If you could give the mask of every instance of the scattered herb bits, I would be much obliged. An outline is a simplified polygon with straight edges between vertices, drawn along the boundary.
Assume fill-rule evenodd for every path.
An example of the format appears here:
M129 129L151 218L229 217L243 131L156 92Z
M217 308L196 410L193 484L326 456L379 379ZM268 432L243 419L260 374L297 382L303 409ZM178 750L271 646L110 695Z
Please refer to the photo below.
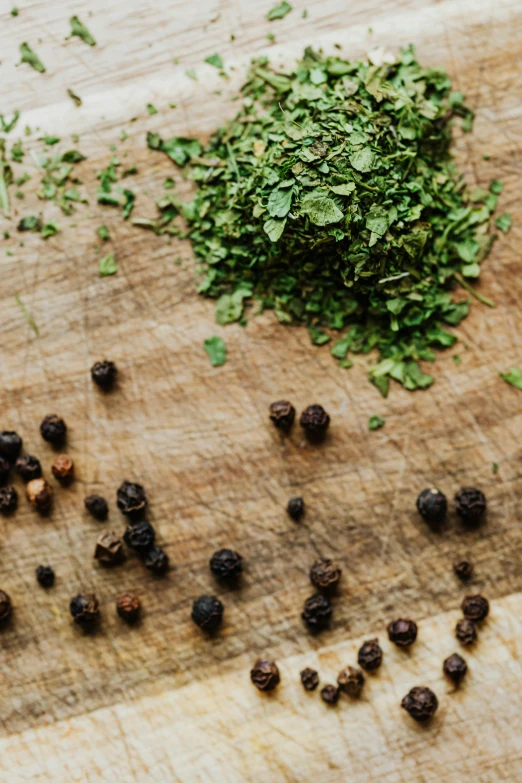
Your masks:
M209 632L213 632L217 630L221 624L223 619L224 607L222 603L217 597L209 595L202 595L193 602L191 617L195 624L202 629Z
M96 494L91 494L84 499L84 505L89 514L99 521L106 521L108 514L108 504L105 498Z
M466 619L475 622L475 623L483 621L489 614L489 603L487 599L480 595L472 595L464 598L461 607L463 613Z
M315 594L308 598L305 602L303 611L301 616L310 631L314 632L318 632L325 629L329 626L332 614L332 605L330 601L326 596L319 594Z
M474 524L480 522L486 510L486 499L483 493L477 488L467 487L460 490L455 496L456 510L457 513L465 523Z
M108 390L111 389L115 382L117 375L117 368L114 362L107 360L99 361L94 364L91 369L91 377L95 384L104 390Z
M383 653L377 639L365 641L358 651L358 660L359 666L366 671L374 671L381 666L382 662Z
M49 566L39 565L36 570L36 577L37 581L40 586L45 588L49 588L53 586L55 582L55 574L53 569Z
M120 538L113 532L108 531L101 534L97 540L94 554L94 558L104 566L113 566L122 563L124 559L124 555L123 544Z
M436 696L430 688L423 686L418 686L411 689L407 695L402 700L401 707L406 710L411 717L418 722L422 723L431 719L434 715L438 707L438 700Z
M0 513L7 515L15 511L18 504L18 495L16 489L10 485L5 487L0 487Z
M321 440L325 436L330 423L330 418L322 406L317 404L314 404L307 407L302 413L300 419L300 424L309 439L313 441Z
M116 604L116 609L119 616L128 623L132 623L136 622L140 615L141 605L139 597L132 593L125 593L118 598Z
M99 606L98 601L94 593L80 593L71 599L69 607L71 615L76 623L85 627L93 626L97 621L99 617Z
M478 637L477 628L473 621L466 619L462 619L456 623L455 634L457 639L462 645L467 646L474 644L477 640Z
M276 427L284 431L289 431L294 423L296 412L295 408L289 401L282 400L271 403L269 410L269 417Z
M4 591L0 589L0 623L4 623L11 617L12 611L12 604L10 596Z
M143 562L146 568L156 574L163 574L169 569L169 558L165 551L160 546L153 546L144 554Z
M22 439L15 431L2 431L0 434L0 455L12 462L14 462L20 453L22 446Z
M52 504L53 498L51 487L46 480L42 478L30 480L26 487L27 498L39 513L44 514L50 510Z
M295 521L299 521L304 514L305 507L303 498L299 496L295 497L289 499L287 506L287 512L290 517Z
M74 474L74 463L71 457L65 454L60 454L54 460L51 467L54 477L59 481L64 484L70 483Z
M400 618L389 623L387 630L390 641L400 647L407 647L413 644L417 637L417 624L412 620Z
M252 683L261 691L271 691L275 689L280 682L280 673L278 668L274 661L267 659L259 659L255 662L250 674Z
M342 574L340 567L328 558L320 558L313 563L309 575L312 583L317 589L326 592L335 592Z
M42 470L40 462L37 457L27 454L23 454L16 460L16 470L24 482L26 482L42 477Z
M133 517L138 516L143 513L147 504L147 495L142 485L132 482L124 481L119 488L117 492L117 506L123 514Z
M155 538L155 531L152 525L147 520L141 520L133 523L126 528L123 538L126 545L130 548L141 554L145 554L151 549L154 544Z
M320 694L323 701L327 704L332 706L336 704L339 700L340 696L340 692L339 688L331 684L327 684L321 689Z
M473 572L473 565L470 561L466 560L459 560L454 563L453 568L455 575L462 581L467 581L472 578Z
M310 692L315 690L318 686L319 682L319 676L317 671L311 668L307 667L300 672L300 677L302 685L305 690Z
M241 575L243 568L243 560L240 554L233 550L225 548L217 551L213 554L210 560L210 568L212 573L219 579L223 580L236 581Z
M430 524L438 524L445 520L447 510L447 498L441 491L435 488L428 488L421 492L417 499L417 509L421 517Z
M457 686L461 683L467 672L467 666L466 662L459 654L455 653L444 660L443 665L443 672L446 677Z
M44 440L55 445L59 445L63 443L66 437L67 427L63 419L55 414L50 414L45 416L40 426L40 431Z
M341 671L338 676L337 681L340 690L347 695L354 698L360 697L365 681L363 673L359 670L351 666L348 666Z

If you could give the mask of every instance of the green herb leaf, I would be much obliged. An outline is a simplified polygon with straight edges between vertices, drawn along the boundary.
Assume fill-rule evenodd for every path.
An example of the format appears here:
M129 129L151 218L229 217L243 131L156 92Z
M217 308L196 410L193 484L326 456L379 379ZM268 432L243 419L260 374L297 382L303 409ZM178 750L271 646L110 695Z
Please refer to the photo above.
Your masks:
M205 58L205 62L221 70L224 66L223 61L221 57L218 53L215 53Z
M338 222L343 218L343 214L332 199L317 192L313 192L308 194L302 199L300 207L301 213L307 215L313 224L319 226L324 226Z
M110 234L108 229L106 225L102 224L98 228L96 232L100 239L104 241L106 241L110 240Z
M78 163L83 161L88 158L77 150L70 150L66 152L61 156L61 161L67 163Z
M218 336L214 335L208 338L204 342L204 349L210 360L212 366L216 367L224 365L226 361L226 347L222 338Z
M385 419L377 415L372 415L374 416L369 417L368 424L368 429L371 431L377 430L385 426Z
M26 42L25 42L20 45L20 53L21 57L20 64L26 63L39 73L43 73L46 71L45 67L37 55Z
M51 146L52 146L60 142L61 138L54 136L42 136L44 137L39 137L39 140L43 141L46 145Z
M493 179L490 184L490 192L496 195L500 195L502 193L503 187L503 182L499 179Z
M150 103L148 103L146 107L147 109L148 114L152 116L158 113L158 111L154 105Z
M522 374L521 370L513 366L507 373L499 373L500 377L509 384L522 391Z
M91 46L95 46L96 42L88 29L80 20L77 16L73 16L70 18L71 32L69 38L76 36L80 38L87 44Z
M67 88L67 93L68 95L78 108L82 105L82 100L71 88Z
M39 329L36 323L31 315L27 309L24 303L19 295L15 295L15 299L23 314L26 320L37 336L39 333Z
M493 474L497 474L499 469L499 465L495 462L493 462L492 465L492 470Z
M185 71L185 75L196 82L198 79L195 69L186 69Z
M55 221L50 221L41 227L41 237L44 239L51 237L58 233L60 229L59 228Z
M110 253L105 256L99 260L99 265L98 269L100 277L111 276L117 273L118 269L118 265L116 261L113 253Z
M266 14L266 18L271 21L284 18L292 9L292 5L285 0L284 0L275 6Z
M11 119L10 120L6 120L3 114L0 114L0 130L4 133L9 133L16 125L18 121L21 113L17 110L15 110Z
M21 219L18 225L17 230L21 232L26 231L39 232L42 228L42 222L40 218L34 215L30 215Z
M507 233L510 229L512 225L512 218L510 213L504 213L499 216L495 219L495 224L503 233Z

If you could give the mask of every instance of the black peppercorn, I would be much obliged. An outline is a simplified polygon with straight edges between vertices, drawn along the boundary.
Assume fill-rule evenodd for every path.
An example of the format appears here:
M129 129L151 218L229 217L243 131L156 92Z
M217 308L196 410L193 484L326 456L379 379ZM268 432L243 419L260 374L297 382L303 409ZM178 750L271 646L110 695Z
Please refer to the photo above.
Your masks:
M117 368L114 362L106 360L96 362L92 367L91 372L92 380L100 387L107 390L113 385L117 375Z
M74 472L74 463L71 457L65 454L60 454L54 460L51 468L54 476L64 484L69 483L72 479Z
M470 561L466 560L460 560L455 562L453 568L455 573L457 577L463 581L466 581L471 578L473 571L473 565Z
M366 671L373 671L379 668L382 662L382 657L383 653L377 639L365 641L359 650L358 655L358 664Z
M8 480L11 469L11 465L10 461L6 458L0 455L0 484L5 484Z
M45 416L40 426L40 431L43 438L46 441L56 445L63 443L66 436L67 428L64 420L55 414L50 414Z
M400 619L400 618L388 624L388 636L391 642L395 643L398 647L407 647L414 643L417 637L417 626L414 621L407 619Z
M437 524L443 521L447 512L447 500L445 495L439 490L435 488L429 488L422 491L418 497L416 503L418 512L425 521L431 524Z
M467 646L473 644L477 641L478 635L476 626L473 621L467 619L459 620L456 625L455 634L457 639L462 645Z
M84 503L86 509L93 517L99 521L103 521L107 518L108 512L108 505L106 500L101 496L94 494L85 498Z
M50 486L45 479L41 478L30 480L26 487L27 496L29 500L39 513L44 514L48 512L52 504L52 491Z
M456 685L459 685L466 674L467 670L467 665L464 659L459 654L455 653L444 660L443 665L443 674Z
M52 587L55 581L55 574L53 569L49 566L39 565L36 570L36 577L38 582L41 586L45 588Z
M480 595L474 595L465 597L461 605L461 608L466 619L471 620L474 622L481 622L486 618L489 612L489 603L487 599Z
M339 701L340 693L339 688L331 684L327 684L322 688L320 693L322 700L326 703L330 705L335 705Z
M27 482L42 477L42 471L40 461L35 456L24 454L19 456L16 462L16 470L24 482Z
M271 403L269 410L269 415L271 420L277 428L288 431L291 428L294 421L296 412L294 407L290 402L283 400L282 400Z
M288 501L287 508L287 512L294 521L298 521L302 517L304 513L304 501L302 497L293 497Z
M140 553L145 553L153 546L155 538L155 531L151 524L146 520L142 520L130 525L126 528L123 538L128 547Z
M116 607L118 615L129 623L135 622L138 618L140 613L141 605L139 598L134 593L126 593L117 598Z
M168 570L169 562L168 556L162 548L158 546L152 546L147 552L143 561L146 568L157 574L163 574Z
M10 431L2 431L0 434L0 455L6 458L11 462L15 461L21 450L22 446L22 440L16 432Z
M210 559L210 568L215 577L220 579L233 581L238 579L242 572L243 566L243 560L240 554L233 550L224 548L215 552Z
M314 594L305 601L304 608L301 617L311 631L319 631L325 628L329 625L332 613L332 605L327 597L319 594Z
M313 563L309 575L311 581L317 589L327 592L334 592L336 589L341 576L341 569L330 558L320 558Z
M250 673L252 683L261 691L272 691L280 682L280 673L278 668L274 661L263 659L258 659L255 663Z
M302 413L300 419L300 424L308 437L312 440L320 440L326 433L331 419L322 406L317 404L314 404L307 407Z
M478 523L484 514L486 507L486 499L483 493L477 488L467 487L460 490L455 496L456 510L457 514L461 517L463 521L470 524L474 524Z
M122 563L124 559L123 545L121 540L114 532L106 531L99 536L97 540L94 554L94 558L100 562L103 566L112 566Z
M0 623L6 622L10 617L12 613L12 603L10 598L8 594L2 590L0 590Z
M407 711L412 718L419 722L425 722L432 718L438 707L438 701L436 695L428 687L418 686L411 689L407 695L402 700L401 707Z
M84 594L80 593L70 601L70 612L75 622L81 625L89 626L95 623L99 615L99 605L96 596L91 593Z
M300 672L300 676L301 680L303 686L306 691L312 691L316 689L319 683L319 676L316 670L307 667Z
M18 495L16 490L13 486L0 487L0 512L4 515L10 514L17 508L18 500Z
M337 681L339 687L342 692L350 696L355 698L359 696L363 688L365 680L363 673L359 670L351 666L348 666L341 671L338 676Z
M195 624L199 627L207 631L212 632L216 630L221 624L223 617L224 607L222 603L217 597L208 595L202 595L193 602L191 617Z
M147 498L145 490L140 484L124 481L119 488L117 492L117 503L118 507L123 514L134 516L138 516L142 514L147 504Z

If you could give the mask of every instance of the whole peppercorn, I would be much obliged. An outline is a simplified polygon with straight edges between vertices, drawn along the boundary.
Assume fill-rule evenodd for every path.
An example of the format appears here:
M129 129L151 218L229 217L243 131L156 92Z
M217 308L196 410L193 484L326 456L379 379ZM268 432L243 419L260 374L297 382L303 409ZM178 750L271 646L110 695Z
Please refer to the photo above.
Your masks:
M467 665L464 659L459 654L455 653L444 660L443 665L443 674L456 685L459 685L466 674L467 670Z
M55 581L55 574L53 569L49 566L39 565L36 570L36 577L38 582L41 586L45 588L52 587Z
M300 672L300 676L301 680L303 686L306 691L312 691L316 689L319 683L319 676L316 670L307 667Z
M6 458L11 462L15 461L21 450L22 446L22 440L16 432L12 431L2 431L0 434L0 455Z
M94 558L99 561L102 565L109 566L120 564L124 559L123 545L121 539L113 532L108 531L101 534L97 540L95 549Z
M106 390L112 386L117 376L117 368L114 362L107 360L99 361L94 364L91 369L91 376L93 381L100 387Z
M359 650L358 655L358 664L366 671L373 671L377 669L381 666L383 653L377 639L365 641Z
M261 691L273 691L280 682L280 673L278 668L274 661L265 659L258 659L255 663L250 673L252 683Z
M467 619L459 620L456 625L455 634L457 639L462 645L467 646L475 643L478 637L476 625L473 621Z
M63 419L55 414L50 414L45 416L40 426L40 431L44 440L53 444L58 445L64 442L66 435L67 427Z
M414 621L407 619L400 619L400 618L388 624L388 636L391 642L395 643L398 647L407 647L414 643L417 637L417 626Z
M332 615L332 605L327 597L319 594L314 594L305 601L304 608L301 617L309 629L314 632L322 630L328 626Z
M169 562L168 556L162 548L158 546L152 546L147 552L143 561L146 568L157 574L163 574L168 570Z
M141 520L127 527L124 534L123 539L128 547L140 553L145 553L153 546L155 538L155 531L151 524L145 520Z
M314 404L307 407L302 413L300 419L300 424L308 437L312 440L318 440L325 436L331 419L322 406L317 404Z
M195 624L199 627L207 631L212 632L216 630L220 625L223 619L224 607L222 603L217 597L208 595L202 595L193 602L191 617Z
M287 431L292 427L295 417L296 412L294 407L290 402L283 400L282 400L271 403L269 410L269 415L271 420L277 428Z
M489 612L489 603L487 599L480 595L473 595L471 596L466 596L461 604L461 608L466 619L471 620L474 622L481 622L486 618Z
M224 548L215 552L210 559L210 568L215 577L220 579L233 581L238 579L242 572L243 566L243 560L240 554L233 550Z
M311 581L317 589L327 592L334 592L336 589L341 576L341 569L330 558L320 558L313 563L309 575Z
M320 693L322 700L326 703L330 705L335 705L339 701L340 693L339 688L331 684L327 684L321 689Z
M0 484L5 484L8 480L11 468L11 462L6 458L0 455Z
M86 509L93 517L99 521L104 521L108 515L108 505L106 500L101 496L94 494L85 497L84 504Z
M486 499L483 493L478 489L470 487L462 488L455 496L456 511L463 521L470 524L474 524L478 523L484 514L486 507Z
M86 626L92 625L98 619L99 613L99 605L96 596L91 593L81 593L70 600L70 612L76 623Z
M4 515L10 514L16 509L18 502L18 494L15 488L11 486L0 487L0 512Z
M435 488L429 488L422 491L418 497L416 503L418 512L425 521L431 524L440 524L444 519L447 512L447 500L445 495L439 490Z
M401 707L407 711L412 718L419 722L425 722L432 718L438 707L438 701L436 695L428 687L418 686L411 689L407 695L402 700Z
M54 459L52 466L52 472L56 479L57 479L63 483L69 483L72 479L74 471L74 463L71 457L65 454L60 454Z
M8 594L2 590L0 590L0 623L6 622L10 617L12 613L12 603L10 598Z
M134 593L125 593L118 598L116 604L117 614L123 619L130 623L135 622L138 618L140 613L141 605L139 598Z
M455 562L453 568L455 573L457 577L463 581L466 581L471 578L473 571L473 565L470 561L466 560L460 560Z
M124 481L119 488L117 492L117 503L118 507L123 514L133 516L139 516L144 510L147 504L147 498L145 490L140 484Z
M24 482L27 482L42 477L42 471L40 461L35 456L24 454L19 456L16 462L16 470Z
M42 478L30 480L26 487L27 496L32 505L41 513L45 513L48 512L52 504L52 491L50 486L46 480Z
M304 513L304 501L302 497L293 497L288 501L287 508L287 512L294 521L298 521L302 517Z
M337 681L339 687L342 692L352 697L356 697L360 696L365 680L363 673L354 667L348 666L341 671L338 676Z

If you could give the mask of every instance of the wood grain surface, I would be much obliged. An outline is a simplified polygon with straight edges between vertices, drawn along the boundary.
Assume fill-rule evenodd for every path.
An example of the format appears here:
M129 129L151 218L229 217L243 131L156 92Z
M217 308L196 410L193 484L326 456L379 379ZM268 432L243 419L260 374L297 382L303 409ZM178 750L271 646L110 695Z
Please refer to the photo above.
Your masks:
M23 146L38 153L44 133L61 136L60 152L77 146L89 158L76 169L91 203L69 218L33 195L39 172L26 155L32 179L11 220L0 222L12 235L0 245L1 427L21 432L26 450L39 456L49 476L54 451L39 438L38 426L45 413L59 412L69 426L68 450L77 464L77 480L67 489L55 487L55 508L48 519L38 517L22 497L17 515L2 520L0 530L0 585L15 602L14 620L0 634L0 781L242 783L402 781L494 783L521 779L522 521L522 394L499 379L498 373L522 362L520 246L522 155L521 6L513 0L295 0L293 12L280 22L265 21L272 0L200 0L196 3L134 0L48 3L20 0L18 17L10 17L11 2L0 0L0 113L23 112L14 137L33 127ZM477 304L457 331L461 341L435 364L436 385L415 395L395 387L385 401L367 381L367 357L348 371L338 369L326 350L311 347L306 330L281 327L270 312L242 327L215 325L212 303L196 295L190 246L134 228L95 200L96 174L116 153L124 166L135 163L139 172L125 181L138 195L134 215L154 218L154 199L166 176L175 177L180 194L189 192L173 163L146 148L145 131L205 137L236 110L232 98L252 54L269 53L276 63L291 64L307 44L359 57L376 45L396 48L412 41L423 63L445 67L477 113L474 133L456 140L455 149L470 184L484 186L496 175L505 181L499 210L512 212L514 228L496 243L482 275L480 290L498 304L494 311ZM103 530L124 531L124 521L115 506L115 490L124 478L141 481L150 493L150 517L173 565L166 578L154 578L133 555L114 570L101 569L92 558L96 537ZM466 653L471 673L458 693L443 681L441 661L458 647L452 632L464 593L450 567L457 554L473 558L476 575L468 591L487 594L493 606L476 648ZM297 674L304 665L318 666L323 682L333 681L342 666L354 662L361 639L379 636L386 654L381 672L368 678L363 698L330 708L301 688ZM486 524L466 532L452 513L440 534L429 531L414 512L415 495L426 486L438 485L450 496L467 483L481 487L489 499ZM299 620L303 601L311 592L307 571L317 555L333 556L344 567L331 630L313 638ZM332 416L331 431L321 448L304 443L298 427L285 439L268 423L267 405L282 396L301 408L320 401ZM212 551L224 545L240 550L247 562L242 587L234 592L214 583L207 564ZM206 639L190 621L191 601L204 591L220 595L226 607L222 633ZM440 710L430 726L417 726L399 707L401 697L415 684L429 684L440 698ZM103 619L98 633L86 635L72 626L67 603L80 588L98 593ZM272 696L260 695L249 683L249 669L258 654L276 658L282 671L282 684ZM392 648L384 634L387 621L402 614L419 621L419 640L409 654ZM99 393L90 380L90 364L106 356L117 362L121 377L113 394ZM63 230L49 241L15 232L19 217L39 211ZM114 599L125 590L137 591L145 606L141 624L130 629L116 616ZM101 525L85 515L82 498L94 490L111 499L109 521ZM202 345L214 333L225 337L229 358L223 368L211 368ZM31 44L48 68L44 75L17 64L22 40ZM98 41L96 48L67 37L74 12L86 23ZM40 562L53 564L58 578L52 591L38 588L33 572ZM305 496L306 520L297 526L285 514L286 501L295 493ZM98 257L111 250L120 262L117 276L99 279ZM224 80L203 58L220 51L232 78ZM95 229L104 222L113 237L100 251ZM35 335L14 298L19 295L39 327ZM368 433L368 416L384 415L385 428ZM83 97L80 109L69 100L67 87ZM150 101L160 112L149 118L145 107ZM184 75L187 68L197 69L198 82Z

